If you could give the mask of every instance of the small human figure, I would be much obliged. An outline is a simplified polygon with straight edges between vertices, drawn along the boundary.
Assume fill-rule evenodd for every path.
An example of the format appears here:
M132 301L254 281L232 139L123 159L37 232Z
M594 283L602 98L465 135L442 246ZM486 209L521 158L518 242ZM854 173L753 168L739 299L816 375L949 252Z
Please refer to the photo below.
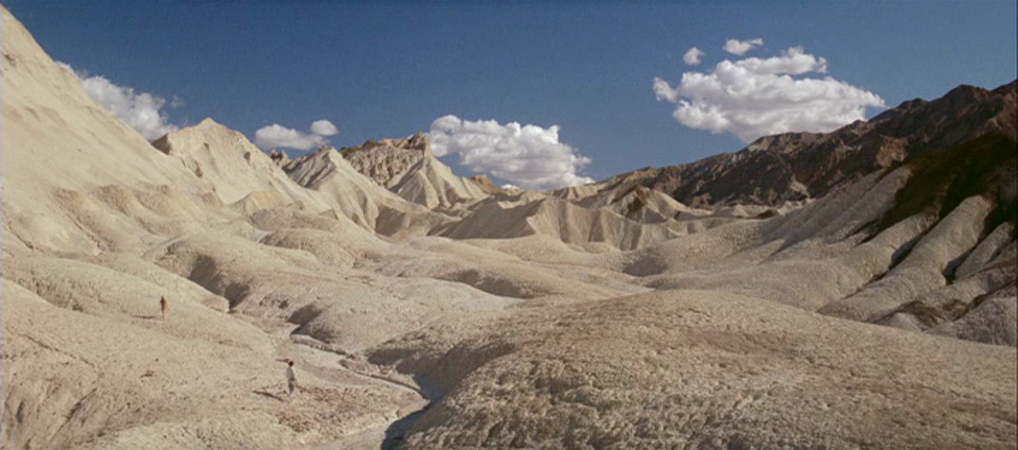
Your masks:
M295 372L293 367L295 363L291 360L290 360L286 369L285 375L287 380L289 395L293 394L295 388L296 382Z
M168 303L164 296L162 296L160 300L160 305L162 316L162 320L165 320L165 316L168 309Z

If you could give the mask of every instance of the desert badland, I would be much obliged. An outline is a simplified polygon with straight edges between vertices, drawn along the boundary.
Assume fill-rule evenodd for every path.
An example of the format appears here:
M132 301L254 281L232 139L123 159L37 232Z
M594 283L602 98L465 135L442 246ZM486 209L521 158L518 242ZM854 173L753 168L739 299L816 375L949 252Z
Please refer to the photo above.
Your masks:
M761 138L740 151L680 166L642 169L592 184L544 192L499 189L486 178L462 178L433 155L427 135L370 141L356 148L324 148L296 159L258 149L242 134L209 119L150 142L91 100L72 73L56 64L6 9L2 10L3 447L13 449L290 449L389 448L412 449L540 448L597 449L1014 449L1018 443L1018 374L1016 370L1016 83L989 90L963 85L937 99L912 101L830 133L791 133ZM282 375L287 359L297 367L297 392L289 396ZM168 307L163 319L158 302L165 295Z

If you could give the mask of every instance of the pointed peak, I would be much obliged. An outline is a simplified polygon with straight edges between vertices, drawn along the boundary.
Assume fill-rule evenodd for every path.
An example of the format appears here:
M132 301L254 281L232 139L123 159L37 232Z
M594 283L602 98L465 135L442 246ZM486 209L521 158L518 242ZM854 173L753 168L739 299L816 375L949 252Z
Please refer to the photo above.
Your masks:
M336 156L340 156L338 151L332 146L328 145L324 145L319 147L317 151L309 152L303 158L326 158L334 155Z
M196 134L205 135L212 133L220 133L224 131L232 133L240 133L215 121L211 118L206 118L195 125L181 127L179 130L171 131L156 141L163 141L176 138L180 136L184 136Z
M953 102L963 101L964 102L969 102L979 100L984 98L990 94L988 90L975 86L962 84L953 89L946 94L943 99Z
M419 132L407 138L407 143L409 147L414 148L424 149L426 151L430 151L430 137L428 134Z
M178 134L193 133L199 134L205 136L229 136L231 139L241 137L245 140L248 140L242 133L214 120L211 118L204 118L199 124L183 128L175 132L170 133L170 135Z
M302 165L319 165L323 164L327 166L333 166L337 164L337 160L343 160L342 155L333 147L328 145L324 145L314 152L309 152L304 155L288 161L283 169L289 172L297 169Z
M231 148L239 152L250 152L254 146L242 133L217 122L210 118L206 118L196 125L185 127L167 134L151 142L154 147L167 154L182 152L209 151L213 148L220 152L227 148Z
M914 98L916 99L904 101L896 107L885 111L873 117L870 121L872 123L880 122L894 118L899 117L903 114L916 110L928 104L930 102L921 98Z
M203 132L220 132L225 131L233 133L239 133L239 131L234 130L216 121L210 117L203 119L199 124L190 127L184 128L181 130L189 129L196 130L200 130Z

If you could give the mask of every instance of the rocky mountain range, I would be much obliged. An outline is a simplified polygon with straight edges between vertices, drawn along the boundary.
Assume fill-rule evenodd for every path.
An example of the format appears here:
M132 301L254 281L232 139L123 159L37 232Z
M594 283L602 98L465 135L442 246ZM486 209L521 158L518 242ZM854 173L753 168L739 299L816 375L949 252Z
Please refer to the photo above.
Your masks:
M647 169L553 192L503 191L484 178L460 178L432 154L427 135L372 141L348 150L325 147L296 159L256 148L244 135L210 119L149 142L90 98L72 73L53 62L17 19L2 7L2 149L3 447L15 449L477 449L481 448L894 449L964 448L1014 449L1018 442L1018 271L1015 82L990 91L964 85L933 101L909 101L874 118L824 134L796 133L761 138L744 149L686 165ZM293 360L299 383L290 396L283 373Z
M648 168L616 176L598 185L603 190L625 190L638 185L665 192L680 202L694 207L742 204L779 206L787 202L822 197L837 187L856 180L875 171L890 169L928 150L945 150L996 130L1014 139L1016 135L1018 88L1013 82L990 91L972 86L959 86L941 98L930 101L919 99L908 101L867 121L858 121L830 133L790 133L762 137L736 153L719 155L689 164L659 168Z

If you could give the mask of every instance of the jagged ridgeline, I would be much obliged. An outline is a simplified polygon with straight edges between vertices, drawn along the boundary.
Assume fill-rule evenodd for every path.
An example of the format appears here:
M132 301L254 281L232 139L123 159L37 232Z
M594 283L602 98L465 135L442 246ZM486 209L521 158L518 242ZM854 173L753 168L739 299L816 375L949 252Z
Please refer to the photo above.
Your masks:
M548 192L502 191L485 178L460 178L433 155L427 135L379 140L340 150L326 147L296 159L255 148L244 135L210 119L149 142L90 99L73 74L56 65L6 8L2 16L3 411L3 447L13 449L558 448L581 449L662 448L956 448L1013 449L1018 444L1016 350L1016 83L989 91L965 85L934 101L909 101L876 117L826 134L797 133L764 137L738 152L679 166L645 169L592 184ZM294 360L298 387L290 397L283 375Z

